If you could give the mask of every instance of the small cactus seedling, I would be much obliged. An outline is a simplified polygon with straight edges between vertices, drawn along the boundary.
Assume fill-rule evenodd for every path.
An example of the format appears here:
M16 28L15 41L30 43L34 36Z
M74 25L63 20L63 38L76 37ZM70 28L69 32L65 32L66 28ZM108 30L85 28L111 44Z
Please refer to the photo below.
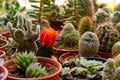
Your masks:
M120 55L120 42L116 42L112 47L112 53L114 57L118 55L119 53Z
M99 48L99 41L97 35L95 33L91 32L87 31L89 32L85 32L81 37L79 41L78 47L79 47L80 52L81 56L86 57L88 57L95 56L95 55Z
M46 28L42 30L39 36L38 41L40 44L40 46L37 53L37 56L42 56L51 58L50 57L52 56L53 52L53 48L52 48L56 41L57 35L57 34L54 29L50 28Z

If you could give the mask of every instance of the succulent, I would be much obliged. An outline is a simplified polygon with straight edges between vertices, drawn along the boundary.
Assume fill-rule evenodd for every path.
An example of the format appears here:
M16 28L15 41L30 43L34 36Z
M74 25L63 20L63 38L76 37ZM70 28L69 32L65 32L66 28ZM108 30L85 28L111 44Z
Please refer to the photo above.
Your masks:
M112 47L112 51L111 51L114 57L118 55L119 53L120 55L120 42L116 42Z
M108 21L109 19L109 15L106 11L102 10L98 10L95 14L96 18L96 23L99 24L97 23L102 23Z
M25 52L21 53L19 51L18 55L15 60L15 64L17 68L20 72L24 74L28 66L32 63L36 63L37 59L36 61L35 56L33 52L28 52L30 53Z
M114 26L118 23L120 22L120 11L115 11L111 20Z
M99 39L100 44L99 51L102 52L106 52L110 53L111 51L111 49L114 43L118 42L120 40L120 36L118 31L111 26L111 24L107 23L105 24L103 24L97 27L99 28L96 29L96 33Z
M36 78L46 76L47 74L45 67L43 67L40 65L37 64L39 63L32 63L27 67L27 71L26 69L25 74L26 78Z
M17 48L17 51L22 52L26 51L29 52L33 51L33 52L37 53L38 48L37 47L36 41L39 35L40 30L40 26L38 24L36 27L36 32L34 31L32 31L32 24L31 20L27 20L26 22L27 30L24 29L23 23L22 16L19 16L19 19L17 25L18 28L13 28L12 24L11 24L9 21L7 25L10 31L11 36L15 42L14 47Z
M93 31L93 28L94 30L92 23L93 25L93 23L90 17L86 16L82 18L79 25L79 30L80 36L83 36L81 35L87 31Z
M91 32L87 31L89 32L85 32L81 37L79 41L78 47L79 47L80 52L81 56L86 57L88 57L95 56L95 55L99 48L99 41L97 35L95 33Z
M52 48L56 41L57 35L57 34L54 29L50 28L44 28L46 29L42 29L39 36L38 41L40 44L40 46L38 50L37 55L38 56L51 57L53 53L53 48Z
M104 65L103 72L102 80L115 80L114 74L115 70L115 61L112 59L110 57Z
M118 67L115 71L115 80L120 80L120 67Z

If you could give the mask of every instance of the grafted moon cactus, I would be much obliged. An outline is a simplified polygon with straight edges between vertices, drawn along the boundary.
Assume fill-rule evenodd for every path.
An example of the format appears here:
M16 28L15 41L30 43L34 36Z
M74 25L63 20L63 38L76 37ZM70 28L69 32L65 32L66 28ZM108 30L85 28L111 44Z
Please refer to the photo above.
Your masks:
M18 22L17 28L13 28L12 24L11 24L9 21L7 25L10 31L11 36L15 42L14 46L17 50L19 52L25 52L25 51L29 52L33 51L31 52L37 53L38 48L37 47L36 40L38 39L40 30L40 26L38 24L36 27L36 32L32 31L32 24L31 20L27 20L26 23L27 30L24 29L23 24L24 24L21 16L20 15Z

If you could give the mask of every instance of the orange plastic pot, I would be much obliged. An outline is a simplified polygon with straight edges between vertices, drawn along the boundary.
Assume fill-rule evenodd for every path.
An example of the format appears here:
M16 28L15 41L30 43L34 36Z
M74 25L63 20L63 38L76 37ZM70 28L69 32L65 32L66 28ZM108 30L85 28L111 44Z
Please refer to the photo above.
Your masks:
M8 40L10 37L10 33L8 32L3 32L2 35L4 37Z
M8 41L4 39L0 39L0 50L6 51L5 50L6 46L7 48L8 42Z
M55 69L56 71L52 74L39 78L19 78L11 76L8 75L7 80L59 80L59 75L62 69L62 67L60 63L51 59L43 57L37 57L38 64L39 63L43 65L41 66L47 66L47 64L49 64L54 67L55 67ZM14 63L14 59L11 59L13 60L6 61L3 66L5 66L7 68L12 65L16 65Z
M0 71L1 77L0 75L0 80L6 80L6 79L8 75L8 71L7 70L4 66L0 66Z
M0 58L3 58L5 61L6 53L6 52L1 50L0 51Z

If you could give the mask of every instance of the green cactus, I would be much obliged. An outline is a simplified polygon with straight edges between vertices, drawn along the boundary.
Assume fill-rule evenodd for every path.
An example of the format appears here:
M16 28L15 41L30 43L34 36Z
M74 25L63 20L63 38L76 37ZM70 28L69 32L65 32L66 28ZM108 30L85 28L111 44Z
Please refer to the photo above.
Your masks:
M120 67L118 67L115 71L115 80L120 80Z
M86 16L82 18L80 22L79 29L80 36L83 36L81 35L87 31L94 31L91 29L94 29L93 25L91 24L93 24L91 18L87 16Z
M74 24L68 23L63 27L63 29L60 34L61 42L62 43L66 46L71 47L76 46L78 43L79 36L79 32L75 30L74 26L72 25Z
M46 76L47 74L45 67L43 67L40 65L37 64L39 63L31 63L28 67L26 71L25 70L25 74L26 78L36 78Z
M120 11L120 4L118 4L115 9L115 11Z
M24 52L25 51L29 52L32 51L36 53L37 53L38 48L37 47L36 41L39 36L40 28L40 27L38 24L36 27L36 32L32 31L32 22L29 20L26 21L27 31L24 29L22 16L19 16L19 18L17 26L19 28L13 28L12 24L11 24L9 21L7 25L10 31L11 36L15 42L14 47L17 48L17 51Z
M32 63L36 63L37 59L36 61L35 56L33 52L28 52L30 53L24 52L22 53L18 53L18 55L15 60L15 63L17 68L20 72L24 74L28 66Z
M97 24L102 23L109 20L109 15L106 11L102 10L98 10L95 14L96 18L96 22Z
M110 53L111 51L111 47L112 49L113 44L120 40L120 36L118 31L111 26L111 24L107 23L109 24L103 24L97 27L99 28L96 30L96 33L99 39L100 44L99 51L102 52L106 52Z
M114 26L116 26L116 24L120 22L120 11L115 11L111 20Z
M79 41L78 47L79 47L80 52L81 56L86 57L96 56L95 55L98 50L99 46L99 41L97 35L95 33L91 32L87 31L89 32L85 32L81 37Z
M112 51L111 51L114 57L118 55L119 53L120 55L120 42L116 42L112 47Z
M115 72L115 61L114 60L110 58L110 60L109 58L105 64L104 63L103 73L102 80L115 80L114 74Z

